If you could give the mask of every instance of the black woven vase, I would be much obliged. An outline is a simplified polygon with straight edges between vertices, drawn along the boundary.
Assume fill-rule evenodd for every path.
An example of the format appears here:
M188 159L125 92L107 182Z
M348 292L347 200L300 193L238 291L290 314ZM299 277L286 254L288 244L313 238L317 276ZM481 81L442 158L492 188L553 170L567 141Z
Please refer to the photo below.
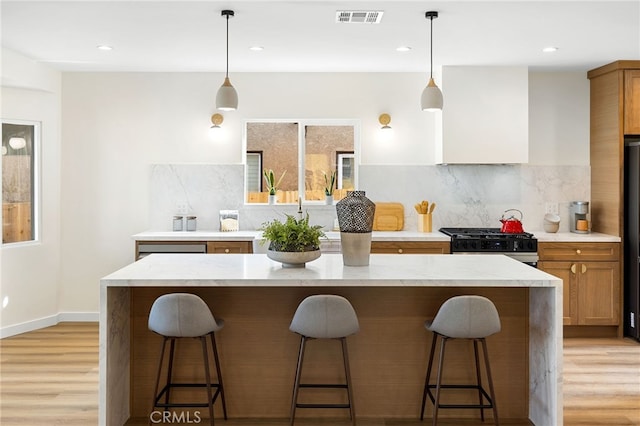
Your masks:
M375 209L375 204L365 196L365 191L349 191L347 196L336 204L336 208L340 230L341 240L341 250L343 257L343 263L347 266L365 266L369 265L369 261L371 246L371 238Z
M346 197L336 203L336 208L340 231L354 233L363 233L372 232L375 209L375 204L365 196L365 191L348 191Z

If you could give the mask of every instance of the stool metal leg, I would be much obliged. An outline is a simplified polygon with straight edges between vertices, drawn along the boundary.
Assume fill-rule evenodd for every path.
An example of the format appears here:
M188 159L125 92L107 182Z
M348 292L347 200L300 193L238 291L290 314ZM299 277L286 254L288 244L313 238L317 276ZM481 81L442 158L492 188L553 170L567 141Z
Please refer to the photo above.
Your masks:
M210 372L209 364L207 347L206 342L206 337L200 336L198 339L200 340L203 352L203 358L206 378L205 376L207 396L208 407L210 419L210 425L214 426L213 398L212 392Z
M475 362L476 376L476 380L478 388L478 404L480 407L481 420L484 422L485 418L484 417L484 412L481 387L482 389L481 375L479 363L478 350L477 343L478 339L474 339L473 342Z
M167 376L166 385L167 387L165 395L165 404L168 404L170 399L170 395L172 379L172 374L175 346L176 339L171 337L170 338L170 347L169 360L167 372Z
M346 338L342 336L341 340L342 344L343 360L345 372L347 387L348 401L350 410L350 414L352 421L353 426L356 426L355 408L354 405L352 389L351 384L351 379L349 363L348 355Z
M424 414L429 384L432 368L435 351L437 340L437 334L434 334L432 340L427 370L426 375L422 401L422 405L420 418L421 422L424 418Z
M437 426L437 421L438 411L440 403L440 396L442 381L443 363L445 352L445 346L448 338L444 336L441 336L441 347L439 361L438 366L436 386L436 393L435 397L433 418L432 425Z
M290 426L294 426L294 421L296 409L298 395L300 383L301 371L304 355L306 340L306 336L301 336L298 360L296 369L296 373L293 391L291 411L290 418Z
M153 399L152 405L150 413L154 411L156 406L156 401L158 394L158 390L160 381L160 377L162 372L162 367L165 353L166 345L168 338L164 337L162 341L161 352L157 373ZM151 416L149 416L149 425L151 425Z
M214 333L211 333L210 336L216 367L216 371L218 379L218 387L220 394L222 403L224 419L227 420L227 413L225 396L224 392L224 388L221 370L219 358L217 349L217 345Z
M488 352L486 344L486 339L480 339L482 345L486 371L489 384L489 388L491 399L491 403L493 411L494 421L495 425L499 426L499 423L496 403L493 383L491 371L489 361Z

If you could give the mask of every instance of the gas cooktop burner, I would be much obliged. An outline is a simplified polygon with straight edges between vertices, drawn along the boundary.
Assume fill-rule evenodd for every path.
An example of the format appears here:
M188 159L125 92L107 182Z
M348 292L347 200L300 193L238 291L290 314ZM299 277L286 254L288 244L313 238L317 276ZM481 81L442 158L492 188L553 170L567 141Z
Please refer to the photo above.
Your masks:
M440 228L439 231L451 237L451 253L474 252L478 253L482 252L505 253L514 252L533 253L537 252L537 240L532 233L502 233L500 228Z

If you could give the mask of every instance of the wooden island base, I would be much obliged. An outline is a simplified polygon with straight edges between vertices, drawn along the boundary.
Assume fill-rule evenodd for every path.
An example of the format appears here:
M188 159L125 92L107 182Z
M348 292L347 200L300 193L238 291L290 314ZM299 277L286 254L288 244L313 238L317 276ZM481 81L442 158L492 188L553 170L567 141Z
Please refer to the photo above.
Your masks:
M359 318L360 332L348 338L348 345L357 417L365 419L418 419L429 349L432 336L424 327L424 321L433 317L444 300L454 295L479 294L488 297L496 304L502 323L502 331L487 339L500 420L515 419L517 424L528 424L529 406L529 288L372 287L280 287L258 288L216 287L130 287L131 346L130 359L130 409L132 419L148 419L162 338L148 330L147 321L151 303L162 294L173 292L190 292L203 297L216 317L225 319L225 327L216 335L221 360L229 418L279 419L288 418L299 342L299 336L289 331L288 327L299 302L308 295L321 293L340 294L351 301ZM344 378L338 341L310 341L305 358L303 380L340 382ZM473 345L467 341L453 341L448 347L444 378L450 383L474 383ZM181 339L177 353L178 368L174 373L187 381L202 374L202 353L197 340ZM348 417L348 410L328 410L306 409L297 411L298 418ZM306 394L323 401L340 402L342 394L331 391L307 390ZM479 418L479 410L442 410L440 417ZM477 403L477 393L448 391L452 402ZM223 416L219 401L215 407L216 418ZM428 402L425 417L431 417L432 407ZM484 413L491 420L491 409ZM200 409L203 418L207 409Z

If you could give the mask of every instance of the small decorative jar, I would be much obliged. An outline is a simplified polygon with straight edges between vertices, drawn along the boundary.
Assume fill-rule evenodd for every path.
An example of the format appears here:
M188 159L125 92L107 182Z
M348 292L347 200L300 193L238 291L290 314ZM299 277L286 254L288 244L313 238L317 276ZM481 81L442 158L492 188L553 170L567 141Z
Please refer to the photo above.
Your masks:
M183 216L181 216L175 215L177 216L173 216L173 231L183 231Z
M375 211L375 204L365 196L365 191L348 191L346 197L336 203L336 209L341 236L341 248L343 256L343 263L347 266L368 266L371 247L371 235Z
M187 225L186 230L189 231L196 231L197 219L197 217L195 216L187 216L186 223L187 221Z

